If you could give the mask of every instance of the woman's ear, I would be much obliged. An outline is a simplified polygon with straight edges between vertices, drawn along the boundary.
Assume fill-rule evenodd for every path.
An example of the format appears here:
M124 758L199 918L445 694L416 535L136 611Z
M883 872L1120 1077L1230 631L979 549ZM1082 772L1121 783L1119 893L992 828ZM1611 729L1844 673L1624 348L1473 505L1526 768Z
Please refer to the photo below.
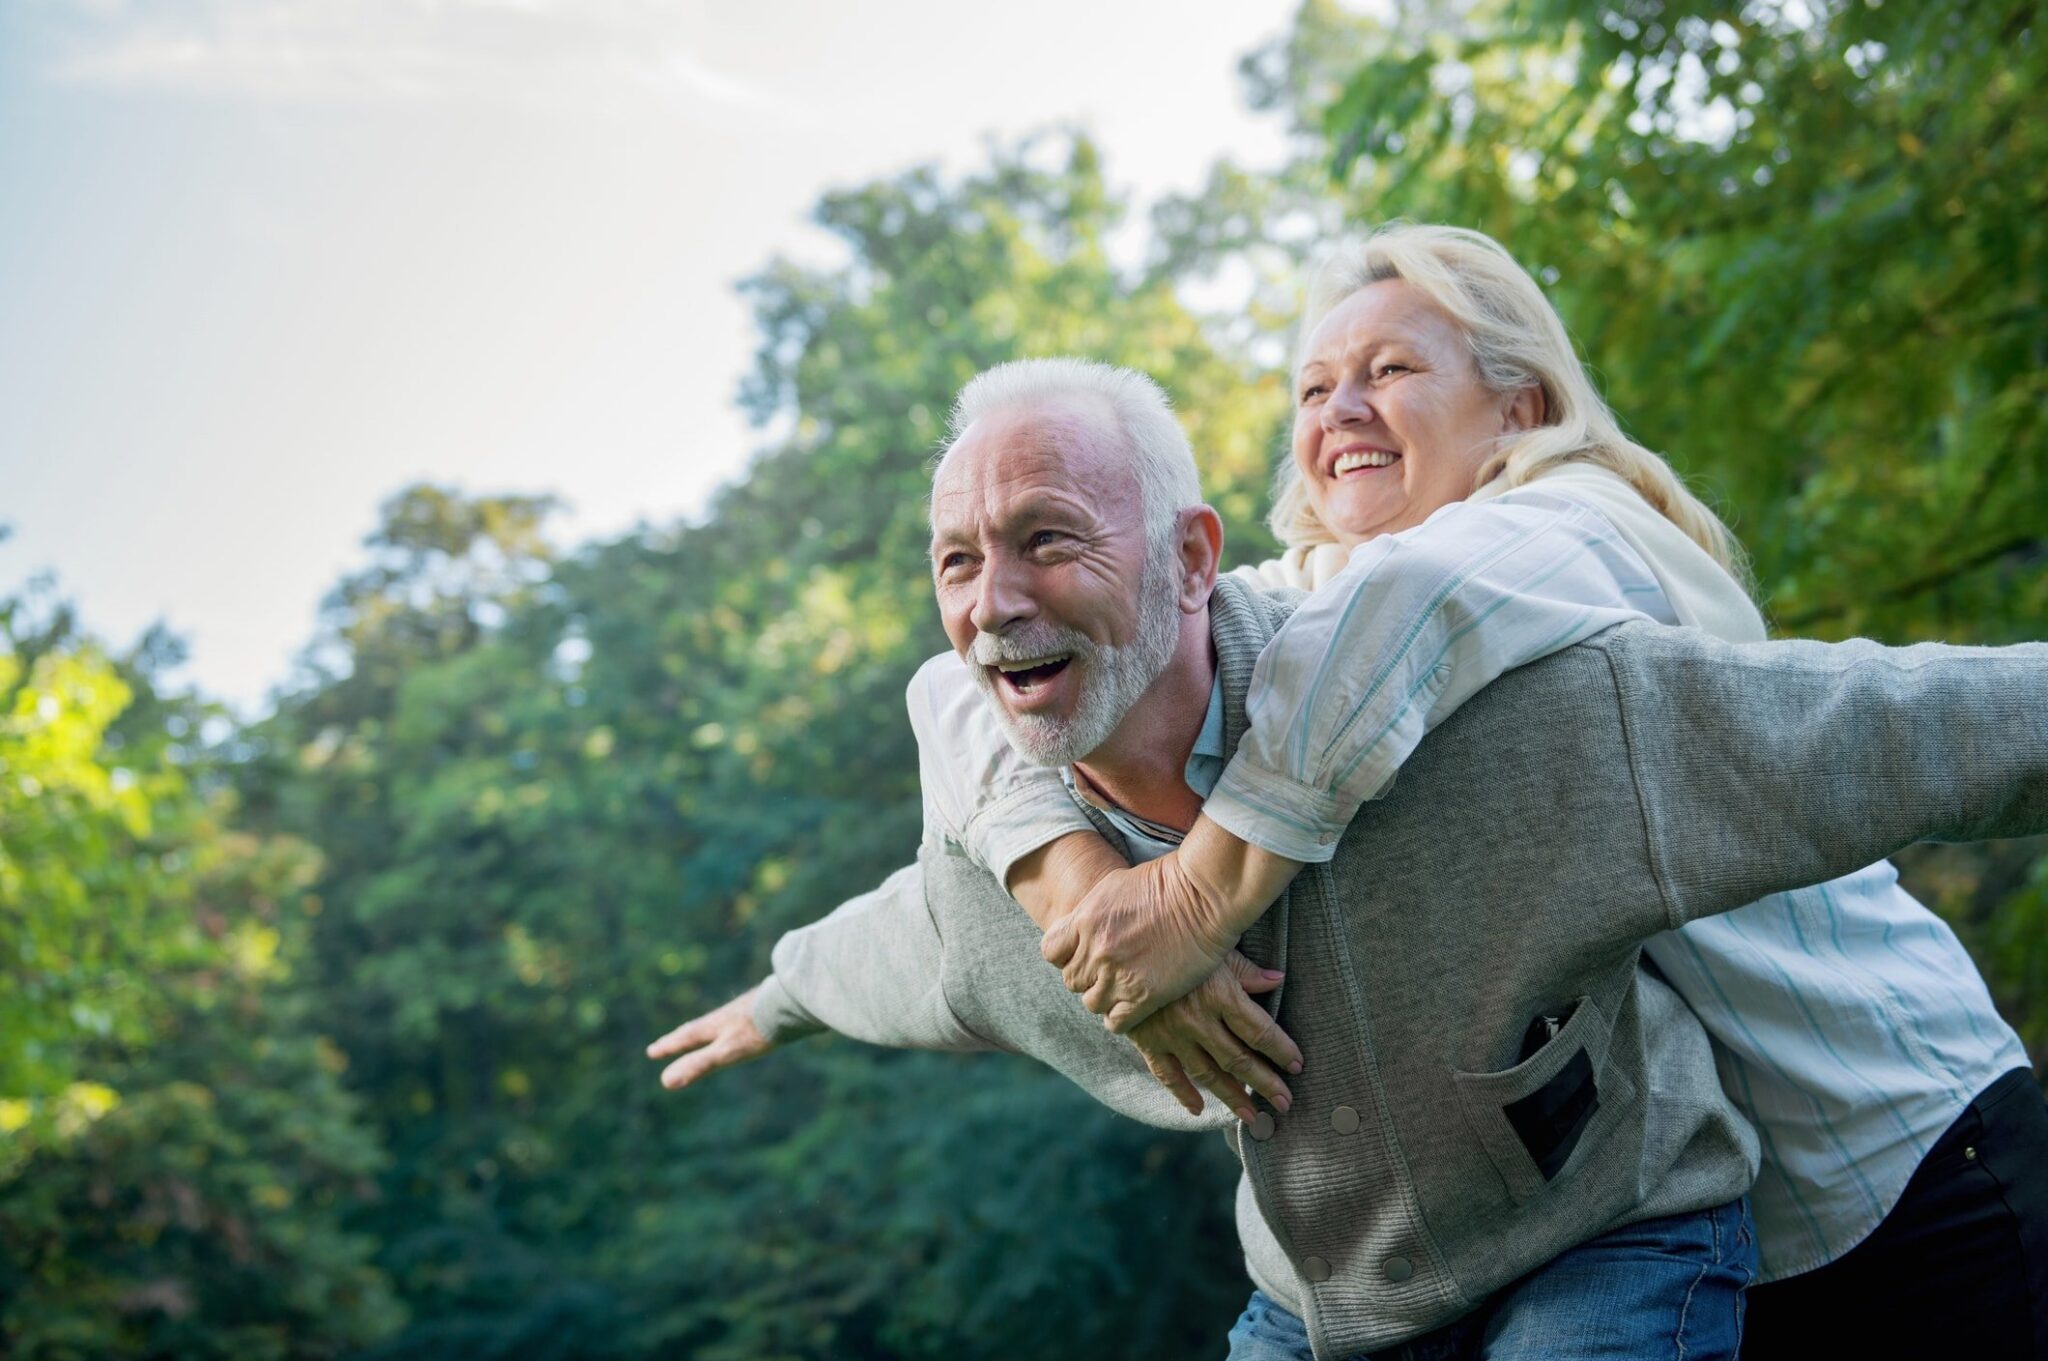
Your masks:
M1532 429L1545 423L1548 413L1545 395L1540 384L1532 383L1516 390L1509 399L1502 416L1502 430L1504 434Z
M1182 570L1177 604L1185 614L1196 614L1206 605L1214 589L1219 567L1223 533L1220 517L1210 506L1202 505L1181 512L1177 550Z

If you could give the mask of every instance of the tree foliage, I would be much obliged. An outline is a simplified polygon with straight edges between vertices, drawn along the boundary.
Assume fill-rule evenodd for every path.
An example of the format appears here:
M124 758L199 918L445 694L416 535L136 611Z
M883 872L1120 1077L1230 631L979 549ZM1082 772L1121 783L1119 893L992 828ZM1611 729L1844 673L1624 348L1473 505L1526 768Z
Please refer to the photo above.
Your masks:
M210 784L194 746L204 710L153 691L151 662L158 638L119 662L73 630L68 612L17 598L0 604L7 646L0 663L0 953L10 971L0 1010L0 1355L57 1360L126 1356L289 1358L326 1356L389 1331L401 1316L371 1257L374 1245L343 1223L384 1157L337 1078L346 1061L286 992L278 900L310 879L318 858L305 844L229 830L230 799Z

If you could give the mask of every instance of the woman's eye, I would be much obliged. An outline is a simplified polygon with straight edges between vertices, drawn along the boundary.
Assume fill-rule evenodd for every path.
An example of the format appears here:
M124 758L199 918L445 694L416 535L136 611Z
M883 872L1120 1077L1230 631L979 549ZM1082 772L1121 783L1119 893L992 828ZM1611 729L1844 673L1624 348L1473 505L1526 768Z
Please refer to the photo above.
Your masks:
M1376 372L1376 377L1385 377L1391 374L1404 373L1412 371L1407 365L1390 363L1381 366Z
M1300 400L1305 402L1314 397L1326 394L1329 390L1326 384L1311 384L1302 391Z

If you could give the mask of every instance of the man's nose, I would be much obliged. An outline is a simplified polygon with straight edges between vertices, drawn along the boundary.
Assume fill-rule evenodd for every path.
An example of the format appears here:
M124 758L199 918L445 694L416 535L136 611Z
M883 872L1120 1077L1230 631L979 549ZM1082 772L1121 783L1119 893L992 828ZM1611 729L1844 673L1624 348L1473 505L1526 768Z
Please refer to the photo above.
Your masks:
M993 554L982 566L970 621L980 633L997 634L1035 614L1035 606L1028 588L1028 573L1019 565L1008 564Z

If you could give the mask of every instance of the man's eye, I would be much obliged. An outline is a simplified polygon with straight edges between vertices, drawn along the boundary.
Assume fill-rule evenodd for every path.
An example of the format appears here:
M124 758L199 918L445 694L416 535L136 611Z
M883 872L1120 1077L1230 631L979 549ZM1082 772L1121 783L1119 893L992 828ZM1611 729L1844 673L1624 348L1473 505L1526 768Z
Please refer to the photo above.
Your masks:
M938 563L938 573L943 576L968 563L968 555L958 551L947 553L941 557Z
M1041 530L1032 534L1028 540L1027 548L1034 550L1048 546L1061 540L1064 536L1055 531Z

